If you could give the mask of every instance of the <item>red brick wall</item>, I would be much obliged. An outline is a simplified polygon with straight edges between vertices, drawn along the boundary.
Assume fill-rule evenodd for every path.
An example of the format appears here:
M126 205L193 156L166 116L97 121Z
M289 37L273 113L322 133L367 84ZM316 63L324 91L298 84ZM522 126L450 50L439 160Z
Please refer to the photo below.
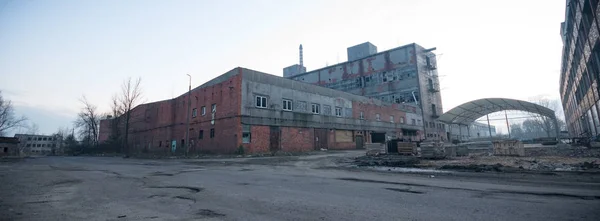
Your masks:
M170 141L176 140L178 153L183 154L187 144L183 147L181 141L185 140L187 127L186 116L191 115L192 109L197 108L197 116L190 119L190 143L194 144L190 148L190 153L234 153L241 143L241 120L239 116L241 112L241 69L235 69L239 73L219 83L203 88L195 88L188 99L188 93L174 99L139 105L131 111L130 130L130 137L129 142L136 152L144 151L162 153L170 153ZM214 115L214 124L211 124L212 119L211 104L216 104L216 111ZM202 116L201 109L202 105L206 107L206 115ZM210 137L210 128L215 129L214 138ZM203 139L198 139L200 130L203 130ZM188 101L191 100L191 107L188 112Z
M285 152L297 152L314 151L314 128L284 127L281 127L281 150Z
M264 126L252 125L251 128L251 142L246 144L243 144L245 150L249 153L265 153L270 151L270 127L268 126Z
M406 125L406 115L404 111L399 110L399 104L393 104L389 106L379 106L375 104L373 99L369 99L370 101L365 103L353 101L352 107L353 114L353 118L360 119L360 112L364 112L364 119L371 121L376 121L376 114L380 114L380 121L390 122L390 116L394 116L394 123L400 123L400 118L404 118L404 122Z
M107 141L109 139L111 132L111 125L112 119L103 119L105 120L101 120L99 126L99 132L98 141L99 143L103 143Z

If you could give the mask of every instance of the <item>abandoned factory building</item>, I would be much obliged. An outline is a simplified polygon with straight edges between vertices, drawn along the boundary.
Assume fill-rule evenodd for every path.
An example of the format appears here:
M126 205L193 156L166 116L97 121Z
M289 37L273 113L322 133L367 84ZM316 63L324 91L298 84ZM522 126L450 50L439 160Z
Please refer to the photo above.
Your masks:
M380 100L357 95L242 68L236 68L194 89L190 92L173 99L139 105L131 110L130 130L128 144L136 151L159 152L175 152L188 151L192 153L234 153L241 147L248 153L256 153L278 151L309 151L317 149L349 149L362 148L365 143L379 143L389 139L424 140L421 110L415 106L399 103L390 103ZM110 136L112 119L104 119L100 124L100 142L105 142ZM186 145L187 118L190 117L189 130L189 145Z
M423 114L419 121L423 120L425 140L447 140L446 125L436 120L443 112L437 66L436 53L432 53L436 48L425 48L415 43L402 46L377 53L377 47L369 42L366 42L355 46L347 48L348 61L307 72L302 63L302 47L300 53L299 71L293 72L289 71L293 66L284 69L284 77L295 80L367 97L379 99L383 101L392 103L413 105L419 108Z

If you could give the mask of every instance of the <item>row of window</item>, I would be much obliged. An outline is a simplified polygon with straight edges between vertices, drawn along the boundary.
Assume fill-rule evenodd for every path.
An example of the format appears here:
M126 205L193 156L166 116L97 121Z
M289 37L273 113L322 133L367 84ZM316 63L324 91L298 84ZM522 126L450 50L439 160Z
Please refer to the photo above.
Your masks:
M216 129L212 128L210 130L210 135L209 135L211 139L215 137L215 130ZM203 130L199 130L198 137L198 139L203 139L204 137L204 132ZM166 144L165 147L169 147L169 140L166 140L165 143ZM186 141L182 139L181 141L181 145L184 146L185 142ZM159 141L159 147L162 147L162 141Z
M267 108L268 104L268 99L266 96L256 95L256 100L255 107L260 108ZM284 111L294 111L293 105L293 101L289 99L282 99L282 106ZM316 114L321 114L321 104L311 103L311 113ZM335 113L334 111L335 116L340 117L344 116L342 107L335 107ZM327 115L331 114L331 106L327 105L323 105L325 113L323 114ZM300 110L305 110L306 102L302 101L297 101ZM390 116L390 122L395 124L394 116ZM380 122L380 114L376 114L375 119ZM399 123L405 124L404 117L401 117ZM364 119L364 112L360 112L360 119ZM416 125L415 119L412 119L412 125ZM347 113L346 115L352 115Z
M56 147L56 144L26 144L26 147Z
M53 141L57 139L58 138L50 137L28 137L27 140L29 141L33 140L34 141Z
M197 108L193 108L192 112L192 116L193 118L197 117L198 112ZM202 106L201 109L201 115L204 116L206 115L206 106ZM214 113L216 112L216 104L212 104L211 107L211 112Z

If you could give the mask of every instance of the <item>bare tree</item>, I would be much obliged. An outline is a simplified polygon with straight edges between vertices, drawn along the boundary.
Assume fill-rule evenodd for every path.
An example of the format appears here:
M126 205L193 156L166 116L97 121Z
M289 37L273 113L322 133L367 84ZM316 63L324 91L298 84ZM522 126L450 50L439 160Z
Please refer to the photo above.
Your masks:
M30 125L26 126L27 128L27 132L25 133L33 135L38 135L39 133L39 126L35 123L31 123Z
M129 154L129 140L128 142L130 124L131 110L141 102L142 96L142 90L140 86L141 82L141 78L137 78L134 83L130 77L125 81L124 81L121 87L121 93L119 97L118 96L119 105L116 105L114 110L117 114L121 110L124 116L124 122L125 126L124 135L124 149L126 154Z
M559 125L555 124L554 120L549 117L536 114L532 115L532 116L541 129L545 132L548 137L551 137L555 132L557 127L562 128L561 121L563 124L562 117L558 114L562 112L562 108L557 100L550 99L540 96L539 96L529 100L534 103L547 108L553 110Z
M81 97L80 101L83 105L82 109L78 114L78 116L75 122L75 127L79 129L79 134L82 139L87 146L96 146L98 142L98 129L100 117L97 111L97 107L89 102L85 96Z
M20 118L15 116L14 109L10 100L4 100L4 99L0 90L0 136L4 135L9 131L15 128L24 126L24 124L27 119L24 117L20 117Z

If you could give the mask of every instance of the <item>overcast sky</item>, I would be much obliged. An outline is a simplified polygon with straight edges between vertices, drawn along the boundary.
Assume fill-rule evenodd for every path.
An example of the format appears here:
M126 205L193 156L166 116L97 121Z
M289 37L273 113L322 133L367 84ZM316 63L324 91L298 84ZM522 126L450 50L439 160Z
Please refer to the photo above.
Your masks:
M239 66L281 76L283 67L298 63L298 44L304 45L304 62L309 71L347 60L346 48L367 41L376 45L380 51L415 42L427 48L437 47L439 72L441 76L443 107L445 111L470 100L489 97L501 97L527 100L531 97L542 95L558 99L562 44L560 36L560 24L564 19L565 0L506 0L502 1L480 0L409 0L368 1L298 0L207 1L107 0L0 0L0 89L5 97L13 101L19 114L25 115L39 126L41 133L53 133L61 126L70 126L81 106L77 99L85 94L103 112L108 111L111 95L117 92L122 81L129 77L143 77L144 99L148 102L172 98L187 91L189 72L194 87Z

